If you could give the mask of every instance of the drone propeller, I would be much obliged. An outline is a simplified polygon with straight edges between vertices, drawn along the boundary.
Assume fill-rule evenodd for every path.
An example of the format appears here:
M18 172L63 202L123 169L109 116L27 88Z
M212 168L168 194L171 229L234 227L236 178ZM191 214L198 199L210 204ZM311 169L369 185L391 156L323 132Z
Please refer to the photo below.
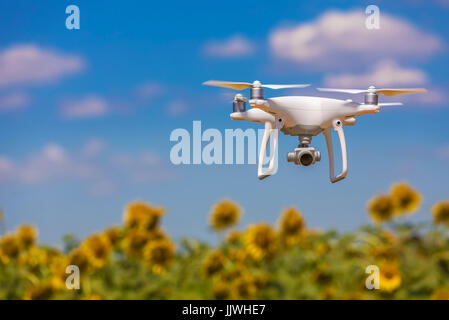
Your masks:
M345 89L323 88L317 88L317 90L327 92L339 92L352 94L365 93L377 93L381 94L385 96L393 96L402 94L423 93L427 92L427 90L423 88L415 88L399 89L395 89L387 88L377 89L373 86L371 86L367 89Z
M241 82L236 82L220 81L210 80L203 83L205 85L223 87L230 88L236 90L241 90L253 87L262 87L272 89L277 89L300 88L304 88L310 86L309 84L302 84L280 85L272 84L264 85L262 84L258 81L254 81L253 83Z

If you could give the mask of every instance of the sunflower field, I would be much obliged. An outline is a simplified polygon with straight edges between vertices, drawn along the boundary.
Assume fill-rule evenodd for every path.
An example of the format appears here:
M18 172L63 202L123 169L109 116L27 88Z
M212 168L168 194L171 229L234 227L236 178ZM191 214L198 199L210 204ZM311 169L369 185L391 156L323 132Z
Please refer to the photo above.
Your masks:
M367 204L367 212L374 223L350 233L342 233L332 230L327 231L308 228L303 215L294 207L284 209L275 225L263 222L238 229L234 227L239 221L243 211L238 204L228 199L216 203L211 210L209 225L223 239L215 246L187 237L175 243L161 226L166 209L139 201L131 203L124 210L122 225L111 227L81 240L69 235L64 237L64 248L60 249L38 243L38 230L32 225L21 225L13 232L4 232L4 214L0 213L0 299L449 299L449 201L442 201L432 206L428 221L420 224L406 223L400 217L415 213L421 205L421 194L406 183L398 183L386 194L373 197ZM79 288L68 288L68 266L76 266L79 271ZM367 284L372 266L377 271L378 287L368 289Z

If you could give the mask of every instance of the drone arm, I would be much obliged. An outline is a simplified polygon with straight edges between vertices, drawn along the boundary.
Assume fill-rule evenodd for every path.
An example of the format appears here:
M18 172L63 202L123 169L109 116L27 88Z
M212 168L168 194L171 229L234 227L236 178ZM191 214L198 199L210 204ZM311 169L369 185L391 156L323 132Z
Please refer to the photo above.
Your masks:
M339 138L341 148L342 160L342 172L337 176L334 175L334 156L332 139L331 132L331 127L325 129L324 133L326 140L328 150L329 160L329 169L330 179L332 183L338 182L346 177L348 169L347 162L347 154L346 143L343 128L343 124L341 120L335 120L332 125L334 129L337 133Z

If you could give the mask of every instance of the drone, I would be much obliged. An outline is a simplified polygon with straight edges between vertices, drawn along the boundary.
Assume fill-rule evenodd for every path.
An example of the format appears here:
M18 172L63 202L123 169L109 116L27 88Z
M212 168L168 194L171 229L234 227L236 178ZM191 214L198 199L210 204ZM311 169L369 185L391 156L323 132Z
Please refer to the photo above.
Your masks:
M209 80L202 84L206 85L230 88L236 90L242 90L250 88L250 95L249 104L252 109L246 110L246 98L241 94L236 94L233 101L233 111L229 116L234 120L244 120L264 124L265 128L258 159L258 178L261 180L270 176L275 172L275 156L277 152L279 131L287 135L298 136L299 144L293 151L287 154L287 161L307 167L321 160L321 153L310 146L313 137L322 133L325 137L329 159L329 171L330 181L334 183L346 178L348 170L347 149L343 127L354 125L357 117L366 114L378 113L382 107L403 105L399 102L387 103L379 103L379 94L389 97L402 94L423 93L428 91L422 88L396 89L386 88L378 89L371 85L368 89L348 89L316 88L323 92L335 92L351 94L359 94L364 93L364 103L355 102L349 99L345 100L311 96L283 96L264 99L264 88L273 89L306 88L310 84L294 84L290 85L262 84L259 80L252 83ZM336 176L334 172L334 152L332 140L332 128L337 133L340 143L342 162L342 171ZM267 146L270 139L270 155L267 169L263 169Z

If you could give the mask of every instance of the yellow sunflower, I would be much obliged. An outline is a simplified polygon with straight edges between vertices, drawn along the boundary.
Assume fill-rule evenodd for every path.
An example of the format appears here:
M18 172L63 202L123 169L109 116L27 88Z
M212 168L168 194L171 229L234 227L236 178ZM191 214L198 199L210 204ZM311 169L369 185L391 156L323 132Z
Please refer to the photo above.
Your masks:
M396 208L396 215L401 216L407 214L411 214L415 212L419 209L422 199L422 198L419 192L410 186L406 183L397 183L392 186L390 193Z
M256 225L250 225L248 229L245 234L245 246L248 252L255 260L259 260L272 257L276 251L277 245L276 233L270 225L265 223L263 223Z
M61 257L54 260L50 266L52 276L50 281L52 285L55 289L66 289L66 282L68 275L66 271L67 266L72 265L77 265L80 269L80 276L83 276L88 268L88 264L87 257L79 249L75 249L70 253L70 257ZM85 262L82 261L84 257ZM80 265L83 269L81 271ZM79 263L79 265L75 263ZM85 265L82 264L85 263Z
M38 235L37 229L33 226L28 224L25 225L20 225L16 232L17 236L17 237L22 248L28 249L30 247L35 244L37 239Z
M245 248L240 248L238 249L230 249L228 252L228 256L230 260L237 263L241 265L245 265L247 261L247 260L250 256L248 252Z
M23 254L20 255L18 259L19 265L19 266L23 268L28 268L32 270L30 271L36 272L42 267L46 266L47 259L46 250L33 246L27 251Z
M377 260L385 262L397 262L399 258L399 256L397 250L390 246L385 245L381 246L377 246L373 248L371 252L371 256Z
M238 278L243 274L244 270L243 268L234 268L232 269L223 271L220 276L223 281L226 282L231 282Z
M305 227L305 220L301 214L296 208L292 207L293 208L288 208L284 210L278 222L280 230L280 235L283 242L288 246L293 245L298 243L301 237Z
M240 243L240 242L242 238L242 232L238 230L232 230L227 234L226 239L227 241L232 244L236 244Z
M157 274L161 274L165 272L172 262L174 257L175 251L175 245L170 240L164 239L166 240L158 240L149 242L145 247L143 253L143 261L150 269L153 273Z
M219 250L214 250L207 256L203 262L202 266L202 270L204 274L208 277L213 275L221 271L224 267L226 263L226 256Z
M85 240L84 240L82 244L82 248L85 252L89 260L90 265L97 269L103 267L106 263L109 257L111 250L111 245L108 238L103 234L95 234L90 236Z
M124 239L124 250L129 258L137 259L142 257L143 249L150 240L150 236L148 231L141 230L137 229L133 229L129 231Z
M432 293L431 298L433 300L449 300L449 289L447 288L441 288L437 289Z
M248 275L242 275L242 276L236 279L233 284L231 290L233 299L249 299L254 298L257 292L257 288L255 283L252 277Z
M104 231L105 236L106 236L109 241L110 244L114 247L118 244L122 237L122 232L121 228L113 226L114 227L110 227Z
M13 259L17 258L19 256L20 252L19 240L18 239L15 235L11 234L7 234L1 238L0 239L0 259L1 259L3 263L7 263Z
M148 233L149 241L162 240L170 240L168 235L160 228L156 228Z
M90 260L85 250L83 250L80 248L75 248L69 253L68 258L66 263L62 262L61 265L61 273L64 272L65 274L65 270L68 265L74 265L78 267L80 271L80 275L82 275L86 272L90 271Z
M126 227L133 228L139 228L150 231L155 229L158 226L161 216L165 214L165 209L162 207L154 207L144 202L140 201L135 202L131 203L126 207L124 214L124 223Z
M431 210L433 217L433 222L436 224L444 224L448 226L449 226L449 201L447 200L445 201L441 201L434 205Z
M224 300L229 298L230 294L230 289L228 284L222 281L219 281L214 285L212 289L212 293L215 299L220 300Z
M213 206L212 210L210 214L210 223L211 227L217 231L223 230L239 222L242 211L240 207L234 202L230 200L223 200Z
M374 222L378 224L388 221L392 219L396 211L395 203L392 197L388 195L380 195L375 197L369 201L367 206L368 212Z
M323 263L318 264L313 271L310 276L312 282L319 285L323 285L324 286L329 284L334 278L333 274L331 272L328 264L323 262Z
M330 286L326 286L321 292L320 295L320 299L323 300L331 300L335 299L336 293L336 288L332 285L328 285Z
M45 283L30 287L25 293L24 298L24 300L46 300L50 299L54 292L54 288L51 283Z
M380 266L379 267L380 273L379 278L379 282L380 288L382 291L391 292L397 289L401 284L401 275L399 270L396 264L385 264Z

